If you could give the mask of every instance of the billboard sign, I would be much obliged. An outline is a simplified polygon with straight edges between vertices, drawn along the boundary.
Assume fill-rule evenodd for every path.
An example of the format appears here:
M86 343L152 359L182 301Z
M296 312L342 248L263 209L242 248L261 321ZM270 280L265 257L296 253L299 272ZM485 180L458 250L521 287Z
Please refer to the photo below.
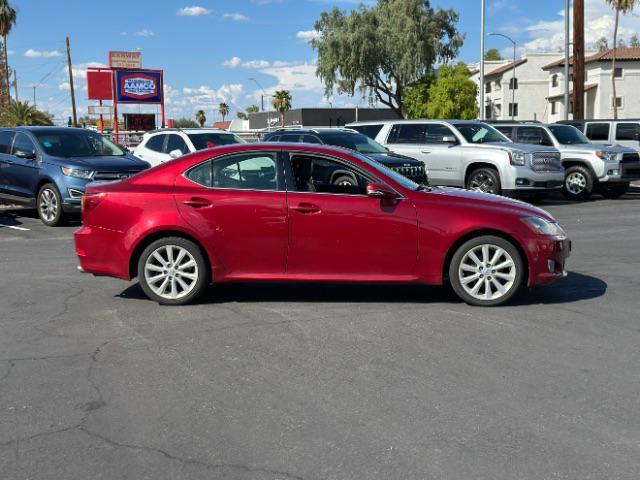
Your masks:
M109 60L109 68L116 69L138 69L142 68L141 59L141 52L130 52L114 51L110 51L108 56Z
M156 129L156 118L155 114L137 114L125 113L124 118L125 130L132 131L148 131Z
M113 100L112 71L87 70L87 79L88 99L93 100Z
M91 115L111 115L113 112L113 107L111 106L103 106L89 105L88 108L88 114Z
M162 103L162 76L160 72L154 71L133 71L115 70L116 88L116 99L118 103L146 103L155 104Z

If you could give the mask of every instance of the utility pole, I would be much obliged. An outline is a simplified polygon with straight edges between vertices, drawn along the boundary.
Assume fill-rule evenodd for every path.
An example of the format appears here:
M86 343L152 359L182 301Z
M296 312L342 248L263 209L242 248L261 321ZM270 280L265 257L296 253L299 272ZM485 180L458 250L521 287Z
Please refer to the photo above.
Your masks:
M33 88L33 102L34 108L37 108L36 101L36 85L34 85Z
M565 0L565 40L564 81L564 119L565 121L569 119L570 93L570 81L569 83L570 69L569 65L570 59L570 44L571 46L570 37L570 0Z
M18 96L18 92L17 75L16 69L14 69L13 72L14 82L14 84L15 100L17 104L19 100Z
M480 119L485 121L485 94L484 71L484 58L485 48L484 44L485 36L485 0L481 0L481 34L480 47L481 51L480 60L480 90L479 94L480 102Z
M510 87L512 91L512 95L510 113L512 121L515 121L515 100L516 78L516 42L510 37L506 35L498 33L489 33L489 36L498 36L502 37L506 39L512 43L513 51L512 76Z
M67 35L66 40L67 57L69 77L70 89L72 108L72 126L77 128L77 119L76 108L74 87L71 58L69 37Z
M580 120L584 119L584 68L585 64L584 53L584 0L574 0L573 48L573 120Z

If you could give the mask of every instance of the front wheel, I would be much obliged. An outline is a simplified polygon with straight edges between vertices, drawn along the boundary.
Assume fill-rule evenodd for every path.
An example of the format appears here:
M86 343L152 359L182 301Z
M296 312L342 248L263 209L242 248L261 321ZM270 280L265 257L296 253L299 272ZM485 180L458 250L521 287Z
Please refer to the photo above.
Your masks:
M505 303L517 293L524 280L524 270L523 259L514 245L503 238L492 236L481 236L468 241L458 248L453 257L449 269L449 277L451 285L456 294L466 303L476 306L495 306Z
M201 249L194 243L186 239L178 237L167 237L155 241L145 248L138 261L138 276L141 287L147 296L152 300L164 305L183 305L193 301L202 294L207 287L209 278L207 263Z
M480 168L473 171L469 176L466 183L466 188L469 190L474 190L497 195L501 195L501 189L499 176L497 171L491 168Z
M37 211L40 219L46 226L55 227L64 224L65 220L65 216L62 207L62 198L56 186L51 183L47 183L40 188L37 198Z
M627 193L630 187L630 182L625 182L623 183L608 184L606 183L601 185L601 194L606 198L617 198Z
M581 165L575 165L568 168L565 173L565 179L563 187L563 194L567 200L579 201L588 200L591 196L593 192L595 184L594 178L589 169Z

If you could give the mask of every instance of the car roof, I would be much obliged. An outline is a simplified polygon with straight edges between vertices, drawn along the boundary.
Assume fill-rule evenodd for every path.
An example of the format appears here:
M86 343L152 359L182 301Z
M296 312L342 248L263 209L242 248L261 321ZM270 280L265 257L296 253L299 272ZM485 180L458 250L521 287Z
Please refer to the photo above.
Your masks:
M210 127L212 128L167 128L152 130L145 133L147 135L163 133L181 132L198 134L199 133L215 133L232 134L232 132L218 128Z
M269 132L264 136L271 136L277 134L300 134L311 133L320 134L337 133L356 134L360 135L360 133L353 129L342 127L328 127L308 128L304 127L300 128L285 128L287 127Z
M469 120L447 119L398 119L396 120L365 121L359 122L353 122L346 125L348 127L384 124L427 124L439 123L460 124L467 124L488 123L481 120Z
M52 126L19 126L17 127L0 127L0 129L5 129L18 131L33 132L49 132L53 133L58 132L89 132L96 133L92 130L81 128L70 127Z

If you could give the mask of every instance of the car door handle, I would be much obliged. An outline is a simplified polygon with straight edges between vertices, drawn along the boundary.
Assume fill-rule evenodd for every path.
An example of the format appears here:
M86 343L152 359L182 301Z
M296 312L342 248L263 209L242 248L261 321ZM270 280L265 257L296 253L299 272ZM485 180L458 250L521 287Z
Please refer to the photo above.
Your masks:
M0 159L0 163L11 164L15 163L14 162L10 160L2 159Z
M316 205L309 203L303 202L305 203L301 203L298 205L290 208L293 210L299 213L304 214L311 214L320 213L321 211L320 207Z
M203 198L197 197L193 197L189 199L182 202L184 204L193 208L204 208L209 207L213 204L208 200Z
M423 150L422 149L421 153L425 154L429 154L432 152Z

